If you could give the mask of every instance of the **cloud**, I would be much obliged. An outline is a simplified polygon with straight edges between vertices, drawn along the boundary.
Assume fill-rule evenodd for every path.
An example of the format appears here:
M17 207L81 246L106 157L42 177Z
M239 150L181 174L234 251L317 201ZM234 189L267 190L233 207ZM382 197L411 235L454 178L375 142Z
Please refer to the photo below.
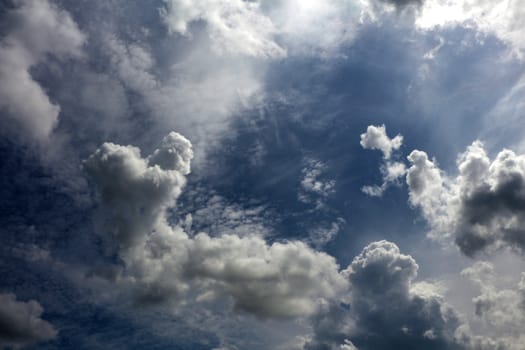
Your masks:
M239 0L200 0L196 1L176 0L167 0L165 8L161 9L162 16L170 31L184 35L189 35L189 27L192 23L200 20L205 22L215 50L220 53L225 52L233 54L239 54L256 57L283 57L287 52L274 41L273 36L275 29L271 20L261 12L259 3Z
M334 304L321 309L313 318L314 337L305 345L305 349L336 349L344 345L362 350L375 349L474 349L478 345L491 340L474 337L457 312L444 301L437 286L431 283L415 281L418 271L418 265L410 255L402 254L396 244L386 241L370 242L343 272L351 285L348 294L344 299L349 303L347 307Z
M523 57L523 51L525 48L525 43L523 32L525 25L525 10L519 1L513 0L509 1L503 0L487 0L483 1L471 0L450 1L442 0L426 0L423 5L420 14L416 20L416 26L421 29L426 30L431 30L435 28L460 25L467 28L472 28L482 33L495 36L507 44L513 53L519 57Z
M334 180L324 179L326 170L326 165L320 161L312 159L306 159L306 164L302 171L303 177L300 184L300 188L298 196L299 200L305 203L316 203L316 207L319 209L325 206L325 202L327 197L334 192L335 182Z
M361 146L365 149L376 150L380 150L383 154L384 159L390 159L392 152L399 149L403 142L403 136L398 134L392 139L387 135L385 124L378 126L371 125L367 127L367 131L360 135L361 140L360 142Z
M525 156L506 149L499 152L495 159L491 161L480 141L475 141L458 158L457 164L459 173L455 178L442 173L434 162L430 161L425 152L413 151L408 158L412 165L408 171L407 179L411 204L420 208L432 229L434 237L452 237L463 253L471 257L481 251L491 251L507 247L523 253L525 246Z
M118 244L120 248L129 248L143 242L158 222L163 219L167 208L175 204L175 199L179 196L186 181L185 175L189 173L190 162L193 155L190 142L179 134L172 132L162 140L158 148L148 158L142 158L138 148L129 146L122 146L111 143L105 143L90 156L84 163L84 170L96 184L101 196L101 200L107 210L104 214L106 236L110 241Z
M4 110L10 118L15 120L29 133L31 137L39 141L45 141L57 123L60 107L51 101L42 87L31 77L30 68L45 61L48 54L61 59L81 56L85 37L67 12L46 1L19 1L17 7L8 11L6 21L9 25L9 31L0 43L0 109Z
M346 271L352 287L350 291L351 307L355 316L357 332L354 337L350 338L361 350L370 349L396 349L401 347L409 349L445 349L462 348L456 337L456 332L461 324L460 320L456 312L444 302L442 298L431 284L418 284L414 283L418 270L418 265L412 257L401 253L395 244L385 241L370 243L352 262Z
M362 187L362 191L369 196L381 197L386 189L392 184L396 184L399 183L399 179L405 175L406 171L406 165L400 162L390 160L393 153L401 147L403 140L403 136L399 134L392 139L390 139L386 133L386 129L385 125L377 126L369 125L366 132L360 135L361 139L360 144L365 149L380 150L383 154L383 163L380 168L383 178L383 183L380 185L366 186Z
M33 300L25 302L17 301L15 295L10 293L6 294L0 294L0 346L16 347L23 346L38 342L46 341L55 338L58 332L52 325L41 318L43 311L42 306L37 302Z
M478 286L480 290L480 294L472 299L475 316L480 320L486 328L486 333L497 334L500 343L508 349L522 349L525 343L525 339L522 334L522 330L525 323L525 274L522 272L521 279L516 287L504 287L503 274L498 275L495 270L494 266L489 262L483 261L478 261L472 266L462 271L461 275L469 279Z
M119 280L126 291L130 291L137 302L143 304L155 304L167 302L180 303L193 295L198 303L221 299L230 300L236 310L250 313L262 318L287 318L314 314L320 301L335 298L340 291L346 288L346 280L339 274L338 266L332 257L324 253L314 251L302 242L276 242L269 244L261 237L256 235L238 236L233 234L211 237L204 232L191 237L181 227L169 225L166 210L173 206L185 183L185 176L190 172L191 144L179 134L172 132L163 140L158 148L148 157L142 157L139 148L105 143L86 160L84 167L100 194L101 211L105 219L102 233L107 243L114 248L124 264L124 270Z

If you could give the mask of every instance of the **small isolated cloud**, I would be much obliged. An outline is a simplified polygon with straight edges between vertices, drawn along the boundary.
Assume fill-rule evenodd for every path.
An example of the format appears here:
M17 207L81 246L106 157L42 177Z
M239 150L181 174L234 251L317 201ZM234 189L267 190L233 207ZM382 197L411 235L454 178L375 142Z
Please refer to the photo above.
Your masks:
M392 151L398 150L401 146L403 142L403 136L398 134L392 140L387 134L385 124L378 126L371 125L367 127L367 131L360 135L361 140L360 142L361 146L365 149L374 150L380 150L383 154L384 159L390 159Z
M432 229L432 237L452 237L463 253L471 257L481 251L490 251L506 247L522 252L525 252L525 155L519 155L510 150L504 149L492 160L488 157L481 142L476 140L458 158L457 163L459 174L455 177L449 177L440 170L434 161L429 160L427 154L421 151L413 151L408 158L412 164L408 171L407 180L411 204L420 208Z
M320 247L326 244L334 239L339 233L343 228L345 226L346 222L343 217L339 217L326 225L321 225L313 228L309 230L309 236L311 241L315 247Z
M51 101L42 87L31 77L30 68L46 60L47 55L52 55L58 58L78 57L82 54L81 50L86 38L67 12L45 0L41 1L23 1L17 2L18 6L8 12L6 21L9 25L8 33L0 42L0 109L4 110L9 117L17 121L29 134L31 138L41 141L47 138L57 123L60 107Z
M52 325L41 318L42 314L44 310L40 304L33 300L25 302L17 301L14 294L6 293L8 294L0 294L0 346L4 347L13 347L17 348L39 342L51 340L56 337L58 332Z
M360 144L365 149L380 150L383 154L383 163L380 167L383 179L383 183L380 185L370 185L362 187L362 191L369 196L381 197L386 189L392 184L399 183L399 179L405 175L406 171L406 167L403 163L391 160L392 153L401 147L403 140L403 136L399 134L392 139L386 134L386 129L385 125L377 126L369 125L366 132L360 135L361 139Z
M299 200L305 203L316 203L316 208L322 208L325 204L326 198L334 192L335 182L334 180L326 179L326 165L320 161L312 159L308 159L305 161L306 165L302 170L303 177L300 184Z
M124 270L118 281L138 304L157 304L167 302L179 303L192 296L200 303L220 299L232 301L234 309L264 318L286 318L309 315L315 312L320 301L331 299L346 287L346 281L340 274L335 259L324 253L314 251L302 242L268 243L261 237L254 234L243 236L228 233L214 238L203 232L191 237L181 227L171 225L167 219L167 209L173 206L185 183L185 175L189 173L192 154L191 144L182 136L172 131L150 156L143 157L138 148L105 143L86 160L84 167L100 194L101 212L104 219L101 233L106 241L118 254L124 265Z

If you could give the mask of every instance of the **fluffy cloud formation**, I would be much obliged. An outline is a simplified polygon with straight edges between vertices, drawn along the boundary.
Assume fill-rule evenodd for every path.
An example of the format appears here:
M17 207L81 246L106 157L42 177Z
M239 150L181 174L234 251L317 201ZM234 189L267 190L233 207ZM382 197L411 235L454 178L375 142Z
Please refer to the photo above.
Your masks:
M333 305L323 308L314 318L314 338L305 345L305 349L337 349L345 346L362 350L383 349L492 349L483 344L492 344L490 340L473 337L455 310L445 303L437 287L432 284L423 282L415 282L419 266L412 257L401 253L396 244L386 241L378 241L370 244L361 252L343 272L351 283L348 297L349 307Z
M456 338L461 322L454 310L447 306L431 284L413 283L417 275L418 266L412 257L401 253L395 244L385 241L378 241L370 244L355 258L345 272L352 286L350 293L352 309L355 315L357 332L351 339L360 350L373 349L396 349L400 348L411 349L450 349L459 348L463 346Z
M15 294L0 294L0 346L13 347L25 346L37 342L46 341L52 339L57 335L57 331L52 325L41 318L43 309L39 303L33 300L27 302L17 301Z
M476 141L459 156L457 162L459 173L456 178L445 176L433 161L429 160L425 152L413 151L408 158L412 164L407 175L411 204L420 208L431 227L433 237L452 237L465 255L471 256L480 251L488 251L508 247L523 252L525 247L525 156L517 154L510 150L504 149L491 162L480 141Z
M392 140L387 134L385 124L379 126L369 125L367 128L366 132L360 135L361 140L360 142L361 146L365 149L376 150L380 150L383 154L384 159L390 159L393 151L398 150L401 146L403 142L403 136L398 134Z
M403 140L403 136L398 134L392 139L387 135L385 125L377 126L369 125L366 132L360 135L361 140L360 143L364 149L379 150L383 153L383 163L380 168L383 178L383 182L381 185L365 186L361 189L364 193L370 196L380 197L391 184L396 184L400 178L404 176L406 172L406 168L403 163L391 160L392 153L401 147Z
M321 301L334 298L346 287L346 281L340 274L335 260L325 253L317 252L300 242L268 243L257 235L238 236L226 235L211 237L204 232L190 237L181 227L169 225L166 210L174 204L185 183L185 175L189 173L192 154L191 145L182 135L171 132L150 156L143 158L139 149L129 146L120 146L110 143L103 144L85 163L85 170L96 185L101 197L101 210L104 217L103 237L116 251L124 263L124 269L118 281L128 287L138 302L148 304L171 301L182 302L187 294L197 295L195 300L204 302L224 297L231 301L235 309L263 317L284 318L309 315L315 312Z
M16 7L8 12L6 23L9 23L9 32L0 43L0 109L4 110L9 117L17 121L34 138L38 140L45 140L56 125L60 107L51 101L41 86L31 77L30 68L44 61L47 55L52 55L58 58L79 57L85 38L67 12L58 8L47 1L19 1Z

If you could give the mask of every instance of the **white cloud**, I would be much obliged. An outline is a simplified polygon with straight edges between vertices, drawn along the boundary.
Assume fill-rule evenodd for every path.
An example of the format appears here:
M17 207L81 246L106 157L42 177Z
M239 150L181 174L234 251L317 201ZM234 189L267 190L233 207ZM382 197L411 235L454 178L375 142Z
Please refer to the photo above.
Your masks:
M43 311L42 306L37 302L33 300L25 302L17 301L15 294L0 294L0 346L11 347L17 348L38 342L47 341L55 338L58 332L52 325L41 318Z
M306 165L302 170L303 177L300 184L301 186L298 196L299 200L305 203L316 203L317 209L321 208L325 205L325 201L328 196L334 192L335 182L334 180L326 179L326 165L320 161L312 159L306 159L305 161Z
M525 47L524 31L525 25L525 10L519 0L462 0L458 1L442 0L426 0L423 4L420 14L416 21L416 26L421 29L426 30L432 29L438 27L454 26L458 25L469 28L473 28L483 33L495 36L510 46L513 53L522 58Z
M30 68L45 61L48 54L59 58L80 57L82 46L85 41L85 37L67 12L58 8L47 1L20 1L18 7L9 11L7 21L12 25L8 33L0 43L0 108L4 109L11 118L17 121L35 139L41 141L46 140L58 121L60 107L51 101L42 87L31 77Z
M392 152L399 149L403 142L403 136L397 135L392 139L387 135L385 124L378 126L371 125L367 127L367 131L360 135L361 140L360 142L361 146L365 149L376 150L380 150L383 154L384 159L390 159Z
M380 185L370 185L362 187L362 191L369 196L381 197L386 189L392 184L398 184L400 178L404 176L406 172L406 167L403 163L391 160L392 153L401 147L403 140L403 136L399 134L392 139L386 134L386 129L385 125L377 126L369 125L366 132L360 135L361 140L360 143L364 149L379 150L383 153L383 163L380 168L383 178L383 183Z
M308 315L314 313L320 301L335 298L340 291L346 288L346 282L340 274L335 260L327 254L314 251L302 242L268 243L258 235L239 236L231 234L214 237L202 232L191 238L181 227L169 225L165 211L174 204L185 182L184 175L189 172L189 163L192 153L190 143L179 134L171 133L149 157L142 157L138 148L105 143L85 163L85 168L101 195L101 210L105 218L104 237L109 244L117 247L117 252L126 265L119 281L130 290L139 303L183 302L186 295L197 295L196 300L202 302L224 298L231 300L235 309L263 317L285 318Z

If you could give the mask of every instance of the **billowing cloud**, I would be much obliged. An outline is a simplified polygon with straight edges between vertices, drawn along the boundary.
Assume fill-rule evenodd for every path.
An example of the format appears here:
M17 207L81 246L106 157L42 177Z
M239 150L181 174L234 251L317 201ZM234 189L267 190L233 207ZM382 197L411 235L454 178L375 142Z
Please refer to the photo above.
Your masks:
M322 309L313 319L314 337L305 345L305 349L336 349L342 346L355 347L360 350L379 349L385 350L392 349L491 349L482 344L492 344L490 340L472 336L470 331L457 312L444 301L437 286L427 282L416 282L418 266L413 257L401 253L396 244L386 241L378 241L370 244L361 252L343 272L351 284L346 300L350 305L345 307L333 304Z
M14 294L6 293L8 294L0 294L0 346L13 347L25 346L33 343L45 341L55 338L58 332L52 325L41 318L43 312L43 308L38 302L31 300L26 302L18 301Z
M327 254L314 251L302 242L267 243L262 237L255 235L238 236L233 234L211 237L204 232L190 237L182 228L168 224L166 209L173 206L185 183L185 176L190 170L189 165L192 155L191 144L183 136L172 132L161 143L159 147L148 157L142 157L138 148L105 143L85 163L85 169L101 195L101 209L105 225L101 227L105 240L114 247L124 263L124 269L119 282L131 289L137 302L149 304L163 302L182 302L189 292L202 302L224 298L231 300L235 309L262 317L284 318L309 315L315 312L320 301L335 298L341 290L346 289L346 281L340 274L335 260Z
M484 149L481 141L476 141L460 155L457 162L459 173L455 178L446 176L423 151L413 151L408 158L412 165L408 170L407 181L410 193L410 202L415 206L419 207L432 228L434 237L447 237L452 236L459 247L465 254L471 256L480 251L488 251L508 247L523 252L525 247L525 156L506 149L499 152L495 159L491 161Z
M346 271L352 287L350 291L352 311L356 320L356 335L350 339L362 350L371 349L396 349L400 348L413 349L448 349L461 348L462 344L455 337L461 323L457 313L445 303L435 288L430 284L413 282L417 276L418 266L412 257L401 253L395 244L385 241L378 241L370 244L355 258Z
M6 22L9 26L9 31L0 43L0 109L7 113L11 120L16 120L34 139L45 140L57 123L60 107L51 101L42 87L31 77L30 68L46 60L46 55L52 55L58 58L79 57L85 38L67 12L46 1L19 1L16 8L8 11Z
M364 149L379 150L383 153L383 163L380 168L383 178L383 183L380 185L368 185L363 187L362 190L366 195L378 197L382 196L385 190L392 184L399 183L399 179L405 175L406 171L406 165L400 162L391 160L392 153L401 147L403 140L403 136L398 134L392 140L386 133L386 129L385 125L378 126L370 125L365 133L361 134L360 138L361 138L360 144Z

